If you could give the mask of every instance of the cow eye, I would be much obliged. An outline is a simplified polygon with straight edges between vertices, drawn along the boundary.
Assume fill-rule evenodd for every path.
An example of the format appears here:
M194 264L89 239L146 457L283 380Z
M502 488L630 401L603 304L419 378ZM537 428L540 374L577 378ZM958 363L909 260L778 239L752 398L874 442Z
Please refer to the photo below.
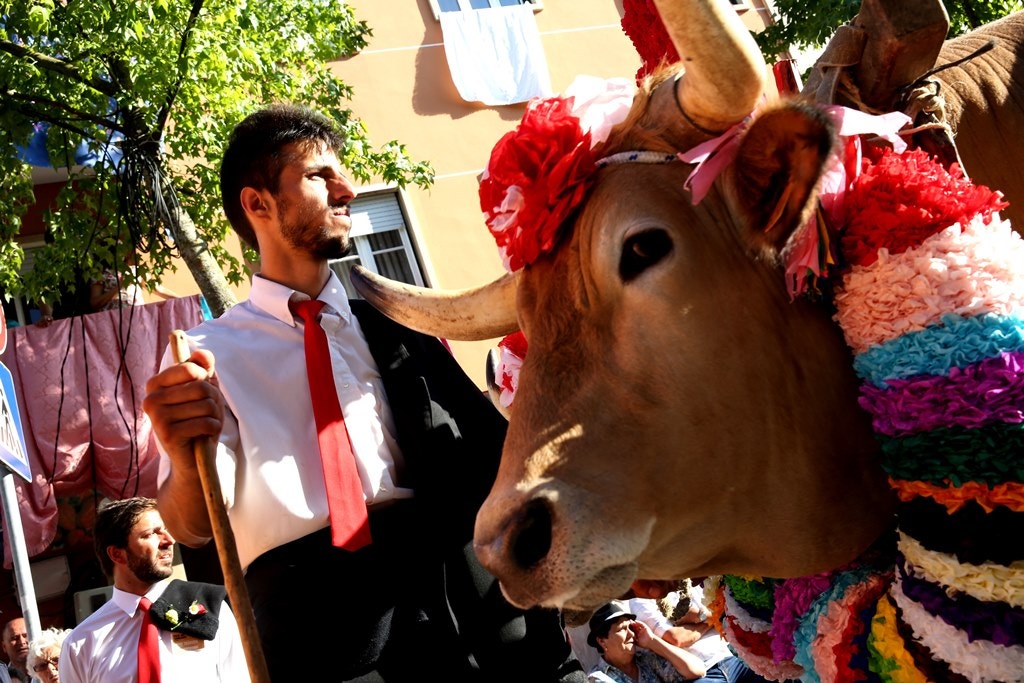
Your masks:
M656 264L667 256L671 252L673 247L671 239L666 231L658 229L652 229L630 235L626 240L623 246L619 268L621 278L625 281L631 281L648 268Z

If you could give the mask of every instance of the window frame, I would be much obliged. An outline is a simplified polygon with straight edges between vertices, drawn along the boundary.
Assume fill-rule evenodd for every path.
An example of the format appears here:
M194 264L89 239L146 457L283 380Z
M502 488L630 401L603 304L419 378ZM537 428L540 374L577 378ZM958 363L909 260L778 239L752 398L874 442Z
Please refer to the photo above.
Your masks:
M359 198L370 199L386 195L391 196L401 215L402 225L381 229L361 230L359 226L353 225L353 232L350 238L353 252L339 259L331 259L329 265L343 281L350 296L354 298L359 297L351 290L347 279L342 276L341 264L346 261L354 261L376 274L381 274L370 240L370 235L397 232L400 247L392 247L387 253L400 250L405 256L414 285L429 288L431 279L428 265L423 256L422 250L416 238L414 223L410 218L403 190L393 186L385 186L378 189L363 189L355 201L358 207Z
M438 0L428 0L435 21L439 21L442 12ZM520 4L531 4L535 13L543 10L543 0L520 0ZM469 7L470 0L455 0L459 3L460 11L471 11L476 8ZM499 6L499 0L487 0L490 7L494 8Z

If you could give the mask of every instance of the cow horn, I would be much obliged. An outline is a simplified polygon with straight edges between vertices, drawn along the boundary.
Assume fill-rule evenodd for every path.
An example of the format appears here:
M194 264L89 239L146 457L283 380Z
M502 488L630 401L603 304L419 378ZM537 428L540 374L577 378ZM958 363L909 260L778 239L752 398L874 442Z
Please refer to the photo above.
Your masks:
M438 290L410 285L382 277L357 265L350 272L351 281L361 296L387 316L412 329L429 335L452 340L472 341L499 338L518 330L515 303L518 278L515 273L510 273L484 286L461 290Z
M694 128L708 134L722 132L743 119L754 109L765 89L766 66L754 39L732 6L723 0L655 0L656 7L679 55L686 75L677 81L677 99L684 116Z

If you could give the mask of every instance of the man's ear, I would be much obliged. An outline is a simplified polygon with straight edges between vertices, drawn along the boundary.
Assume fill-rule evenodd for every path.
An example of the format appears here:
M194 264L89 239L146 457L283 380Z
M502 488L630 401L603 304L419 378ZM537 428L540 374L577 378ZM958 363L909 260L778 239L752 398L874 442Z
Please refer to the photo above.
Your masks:
M240 199L242 208L249 216L262 217L268 216L273 204L273 200L269 192L259 191L251 187L244 187L241 192Z
M117 546L108 546L106 549L107 557L116 565L127 566L127 553L126 549L115 547Z

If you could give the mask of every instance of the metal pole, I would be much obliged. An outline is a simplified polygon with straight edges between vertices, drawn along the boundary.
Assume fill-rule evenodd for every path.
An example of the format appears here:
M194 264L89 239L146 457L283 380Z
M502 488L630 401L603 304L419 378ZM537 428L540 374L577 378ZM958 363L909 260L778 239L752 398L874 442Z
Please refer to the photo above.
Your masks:
M1 496L4 514L7 524L6 531L11 548L20 605L26 624L27 635L30 642L36 638L41 632L33 580L30 566L13 474L6 467L2 467L3 472Z

